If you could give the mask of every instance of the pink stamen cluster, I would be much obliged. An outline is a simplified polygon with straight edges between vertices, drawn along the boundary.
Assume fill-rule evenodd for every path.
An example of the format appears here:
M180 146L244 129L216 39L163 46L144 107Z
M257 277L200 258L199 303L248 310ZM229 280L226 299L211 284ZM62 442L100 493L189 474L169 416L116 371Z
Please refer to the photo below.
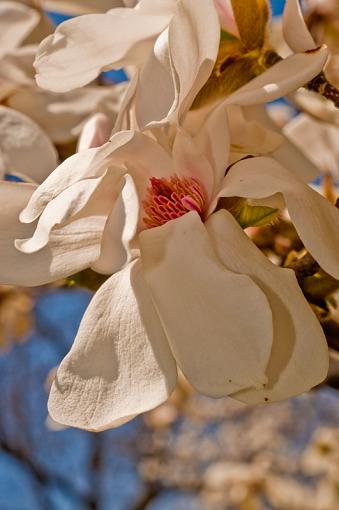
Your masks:
M190 177L178 177L175 173L169 180L164 178L159 179L154 177L150 178L150 184L147 190L147 195L143 203L144 210L146 215L143 219L145 225L149 228L157 227L166 223L171 220L178 218L191 211L196 211L200 216L203 219L206 208L206 202L205 191L202 185L197 179Z

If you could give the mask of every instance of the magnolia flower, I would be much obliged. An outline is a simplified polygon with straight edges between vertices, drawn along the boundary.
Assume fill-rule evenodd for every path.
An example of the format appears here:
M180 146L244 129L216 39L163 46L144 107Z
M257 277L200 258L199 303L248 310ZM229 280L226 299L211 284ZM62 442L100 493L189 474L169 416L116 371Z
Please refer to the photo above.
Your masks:
M112 9L106 14L88 14L62 23L55 32L41 43L35 62L38 83L41 87L57 92L66 91L86 85L104 70L133 66L135 71L121 108L116 129L136 127L141 130L147 127L157 129L167 123L182 124L198 93L210 77L219 56L220 30L219 12L222 20L223 4L207 0L198 3L193 0L141 0L134 8ZM280 62L246 85L241 96L243 104L259 104L273 100L294 90L307 82L322 70L327 57L327 49L321 48L316 51L307 53L303 52L292 55ZM247 29L254 26L251 20L243 16ZM260 30L267 30L264 22ZM245 12L250 12L247 5Z
M327 346L321 327L302 294L292 271L274 266L253 244L227 209L218 210L221 197L261 198L281 194L302 239L325 270L338 277L339 265L337 260L339 211L287 170L270 158L251 158L233 165L225 177L225 170L229 163L227 117L224 104L211 113L200 132L193 138L180 128L168 150L146 134L134 131L119 132L100 148L81 151L61 164L40 187L26 186L0 188L0 192L13 195L13 200L6 201L6 219L0 235L3 257L9 263L2 266L1 282L36 285L88 267L111 276L95 295L83 319L73 347L60 366L50 394L49 408L52 418L64 424L94 430L117 426L165 401L175 386L177 365L196 389L207 395L217 397L228 395L248 403L269 402L301 393L319 383L326 376L328 365ZM30 268L29 274L23 268L27 263Z
M40 10L28 6L23 3L11 1L2 1L0 5L0 101L10 107L23 113L32 119L47 133L54 143L61 145L76 139L80 133L83 124L90 115L95 112L101 112L109 115L114 122L124 88L124 85L109 87L90 86L83 89L65 94L57 94L39 89L35 84L33 63L38 42L52 31L52 26Z

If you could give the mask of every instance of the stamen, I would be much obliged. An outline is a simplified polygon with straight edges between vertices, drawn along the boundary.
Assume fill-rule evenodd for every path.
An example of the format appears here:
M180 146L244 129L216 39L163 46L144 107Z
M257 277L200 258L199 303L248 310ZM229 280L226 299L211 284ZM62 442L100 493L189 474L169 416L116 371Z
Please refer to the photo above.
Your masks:
M175 173L169 180L164 178L159 179L154 177L150 178L150 184L147 190L147 195L143 203L145 214L143 221L148 228L153 228L164 224L173 219L178 218L191 211L196 211L203 220L206 209L206 194L202 185L197 179L190 177L178 177Z

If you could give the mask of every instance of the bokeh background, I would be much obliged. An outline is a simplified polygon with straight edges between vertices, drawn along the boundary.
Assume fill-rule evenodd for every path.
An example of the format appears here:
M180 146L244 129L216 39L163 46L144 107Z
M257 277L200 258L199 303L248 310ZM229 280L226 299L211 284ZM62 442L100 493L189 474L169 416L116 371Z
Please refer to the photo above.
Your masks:
M115 430L94 434L72 429L62 429L48 419L46 407L49 383L53 375L53 371L70 347L82 316L91 298L91 293L74 287L66 288L58 286L38 289L28 295L17 294L15 289L0 289L0 320L6 326L6 318L16 317L18 325L8 336L5 330L0 332L0 510L255 510L339 510L339 392L325 385L310 393L283 403L262 407L247 407L228 399L214 400L195 395L183 380L169 403ZM122 70L107 74L106 79L116 83L127 78ZM284 0L277 0L272 3L273 15L281 14ZM55 24L67 18L61 13L48 13Z

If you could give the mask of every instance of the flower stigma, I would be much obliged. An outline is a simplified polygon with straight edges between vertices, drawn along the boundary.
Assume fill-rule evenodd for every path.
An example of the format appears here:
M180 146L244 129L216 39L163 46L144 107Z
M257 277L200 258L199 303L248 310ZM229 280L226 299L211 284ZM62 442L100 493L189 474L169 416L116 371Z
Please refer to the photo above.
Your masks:
M148 187L146 197L143 203L145 214L143 220L148 229L160 226L170 221L180 217L191 211L196 211L203 221L205 216L206 206L206 194L203 186L197 179L190 177L180 177L175 174L169 179L152 177Z

